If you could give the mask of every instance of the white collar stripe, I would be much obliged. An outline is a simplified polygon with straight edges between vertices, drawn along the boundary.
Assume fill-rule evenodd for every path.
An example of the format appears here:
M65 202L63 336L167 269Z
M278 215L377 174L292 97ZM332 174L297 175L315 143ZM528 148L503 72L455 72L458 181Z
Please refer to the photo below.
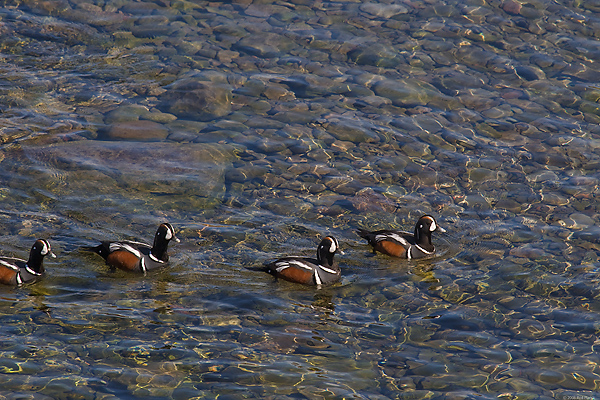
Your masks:
M34 271L27 265L26 264L25 270L30 274L36 276L40 276L43 274Z
M165 262L157 258L151 253L149 255L149 258L155 262L159 263L163 263Z
M432 251L428 251L420 246L419 245L415 245L420 251L426 254L431 254L434 252Z
M321 265L320 264L319 268L324 271L330 274L337 274L337 272L336 271L329 268L325 267Z

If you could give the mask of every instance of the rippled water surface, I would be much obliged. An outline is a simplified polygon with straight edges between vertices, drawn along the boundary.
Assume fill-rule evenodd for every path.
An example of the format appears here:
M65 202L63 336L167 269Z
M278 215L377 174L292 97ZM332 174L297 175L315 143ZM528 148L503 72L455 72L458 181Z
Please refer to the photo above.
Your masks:
M505 0L501 1L252 1L25 0L0 2L0 188L1 254L25 257L36 237L49 239L58 258L46 260L47 278L32 285L0 288L0 399L281 399L373 399L468 398L600 400L600 240L598 194L600 162L600 2L594 1ZM80 249L104 239L151 239L159 222L171 221L182 243L171 245L171 266L143 276L110 271L100 258ZM322 236L333 235L341 242L342 282L321 289L279 281L256 269L266 260L285 254L313 255ZM431 213L448 232L434 235L438 255L427 260L411 261L374 255L354 230L396 228L412 231L418 216Z

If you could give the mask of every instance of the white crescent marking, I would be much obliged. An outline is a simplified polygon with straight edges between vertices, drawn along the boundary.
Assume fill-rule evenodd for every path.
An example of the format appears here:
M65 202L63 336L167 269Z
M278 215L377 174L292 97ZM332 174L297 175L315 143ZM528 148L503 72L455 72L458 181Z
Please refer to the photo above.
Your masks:
M48 254L49 250L47 244L44 242L42 242L42 249L40 253L42 254L40 255L44 255L44 256Z
M435 220L432 219L432 222L430 227L430 231L432 232L436 230L437 228L435 221Z

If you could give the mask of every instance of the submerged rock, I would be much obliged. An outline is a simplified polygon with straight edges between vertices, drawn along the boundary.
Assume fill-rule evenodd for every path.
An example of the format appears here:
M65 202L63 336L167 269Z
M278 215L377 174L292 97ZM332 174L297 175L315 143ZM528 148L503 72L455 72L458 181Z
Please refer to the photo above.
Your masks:
M399 14L406 14L408 11L407 7L399 4L388 4L372 3L368 2L360 6L360 10L366 13L374 16L381 17L386 19L391 18Z
M399 79L397 80L387 80L379 81L374 87L374 92L379 96L385 97L390 99L394 105L404 107L425 106L434 101L438 106L441 105L445 108L447 107L443 104L451 100L436 88L428 83L417 80Z
M167 91L162 97L161 108L165 111L180 117L194 119L202 121L209 121L226 115L231 112L231 104L232 96L231 89L224 84L207 81L202 81L192 78L188 78L177 82L170 86Z
M145 120L138 120L134 121L118 122L110 126L101 138L112 140L145 141L162 141L168 136L169 132L165 126L156 122Z
M110 199L123 197L127 198L141 196L146 202L163 200L155 194L183 195L190 196L187 202L199 197L213 199L224 193L225 172L235 158L236 147L231 145L211 144L147 143L115 141L99 141L81 140L73 142L65 142L47 146L23 148L23 154L11 154L15 161L24 156L23 162L43 166L32 179L43 181L56 181L53 170L61 170L61 180L64 184L50 187L48 191L57 190L61 195L71 195L85 193L110 193ZM103 200L91 195L90 204ZM154 195L148 196L151 191ZM120 207L117 201L116 208Z

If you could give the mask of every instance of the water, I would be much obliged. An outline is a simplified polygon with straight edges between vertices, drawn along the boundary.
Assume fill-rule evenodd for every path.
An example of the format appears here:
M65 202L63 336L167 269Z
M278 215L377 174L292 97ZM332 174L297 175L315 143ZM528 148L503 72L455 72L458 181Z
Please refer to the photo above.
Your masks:
M47 277L33 285L0 288L0 399L254 398L326 399L509 398L597 399L600 391L599 341L598 178L600 135L599 10L597 2L557 1L505 2L305 2L67 1L4 1L0 13L0 154L2 254L24 257L37 236L49 239L58 258L46 261ZM171 266L142 276L110 271L99 258L80 249L106 239L132 238L149 241L162 221L172 222L182 243L171 245ZM263 261L285 254L313 255L323 235L335 235L341 246L342 282L320 289L279 281L255 270ZM439 253L429 260L409 261L374 255L353 230L392 228L411 229L421 214L431 213L448 232L433 235Z

